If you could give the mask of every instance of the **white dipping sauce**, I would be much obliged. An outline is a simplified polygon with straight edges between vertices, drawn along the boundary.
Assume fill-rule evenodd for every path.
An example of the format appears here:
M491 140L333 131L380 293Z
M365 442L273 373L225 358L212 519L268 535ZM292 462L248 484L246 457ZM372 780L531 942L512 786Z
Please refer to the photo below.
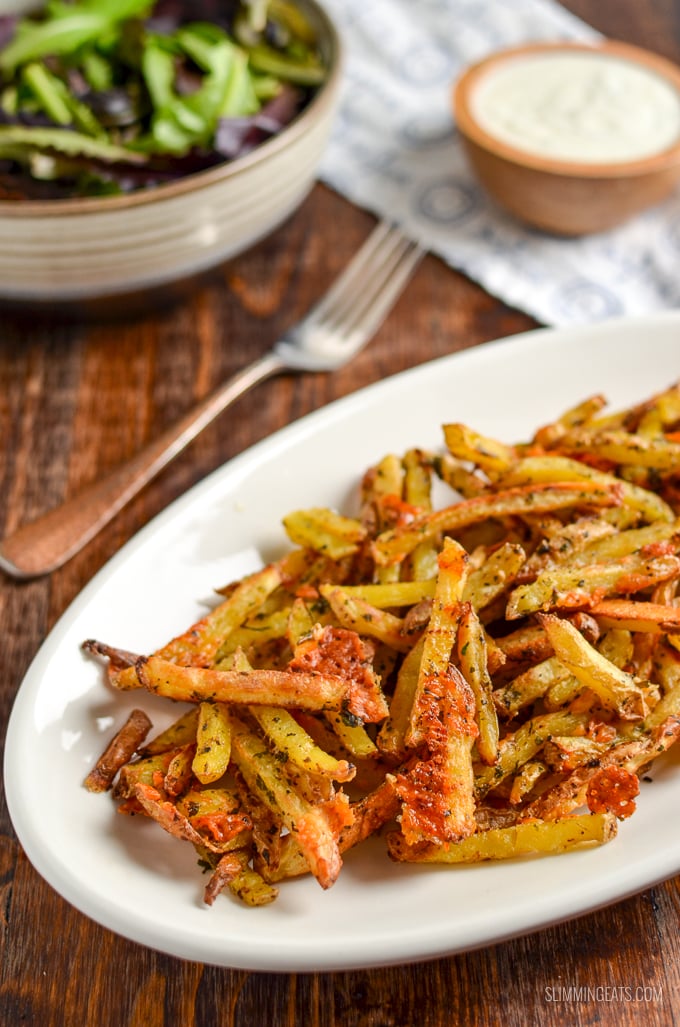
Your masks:
M623 58L601 53L559 51L549 54L519 55L501 63L486 73L475 87L470 100L472 113L482 128L496 138L528 153L572 162L601 163L633 161L662 152L680 140L680 93L671 83L651 70Z

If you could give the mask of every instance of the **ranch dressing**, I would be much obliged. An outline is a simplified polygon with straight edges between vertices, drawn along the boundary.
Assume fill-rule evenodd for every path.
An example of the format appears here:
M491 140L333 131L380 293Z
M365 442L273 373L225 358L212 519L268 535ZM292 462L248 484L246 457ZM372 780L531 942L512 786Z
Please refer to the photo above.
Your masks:
M471 110L479 125L490 135L530 154L572 162L601 163L634 161L662 152L680 140L680 93L670 82L646 67L610 54L564 51L545 54L515 56L497 65L482 77L471 95Z

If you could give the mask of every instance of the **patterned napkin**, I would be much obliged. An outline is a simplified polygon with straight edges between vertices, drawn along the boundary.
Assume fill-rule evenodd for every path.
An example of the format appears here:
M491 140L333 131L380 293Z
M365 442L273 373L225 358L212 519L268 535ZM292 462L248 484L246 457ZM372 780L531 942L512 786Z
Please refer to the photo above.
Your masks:
M347 57L339 116L321 168L321 179L353 202L380 216L392 217L453 267L462 271L499 298L547 324L561 325L590 322L620 315L639 315L680 305L680 194L613 231L569 241L524 227L498 210L478 187L465 160L451 113L451 86L465 66L500 48L537 40L594 39L597 33L552 0L323 0L344 38Z

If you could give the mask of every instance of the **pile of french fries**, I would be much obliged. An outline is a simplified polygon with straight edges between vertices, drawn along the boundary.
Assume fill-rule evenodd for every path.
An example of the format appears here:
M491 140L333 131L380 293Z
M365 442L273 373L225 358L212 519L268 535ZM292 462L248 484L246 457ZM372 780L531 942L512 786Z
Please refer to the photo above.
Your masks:
M283 519L291 547L279 560L221 590L219 606L151 656L140 656L94 640L84 648L105 660L111 685L118 690L143 689L189 706L169 728L147 742L152 723L143 711L135 709L84 782L91 791L111 791L122 813L143 815L194 847L209 877L204 896L209 905L223 889L254 906L273 901L280 881L311 872L325 889L338 878L344 852L379 831L392 860L454 864L553 853L612 840L619 820L633 813L641 774L680 736L680 384L632 408L608 414L603 396L590 397L521 444L509 445L458 423L445 424L443 451L388 455L364 475L355 517L320 508L298 510ZM434 484L451 492L444 506L433 503Z

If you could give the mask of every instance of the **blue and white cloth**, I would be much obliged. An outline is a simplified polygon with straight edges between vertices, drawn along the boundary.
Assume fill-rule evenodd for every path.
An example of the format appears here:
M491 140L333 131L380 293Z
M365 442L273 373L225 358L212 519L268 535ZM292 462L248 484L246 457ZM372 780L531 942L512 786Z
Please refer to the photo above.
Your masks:
M680 194L612 231L568 241L524 227L498 209L479 188L467 164L453 121L451 102L452 85L465 67L496 49L538 40L595 39L599 34L552 0L323 0L343 36L347 55L340 110L321 170L321 178L342 195L379 216L393 217L451 266L463 272L499 298L547 324L561 325L590 322L620 315L639 315L680 306Z

